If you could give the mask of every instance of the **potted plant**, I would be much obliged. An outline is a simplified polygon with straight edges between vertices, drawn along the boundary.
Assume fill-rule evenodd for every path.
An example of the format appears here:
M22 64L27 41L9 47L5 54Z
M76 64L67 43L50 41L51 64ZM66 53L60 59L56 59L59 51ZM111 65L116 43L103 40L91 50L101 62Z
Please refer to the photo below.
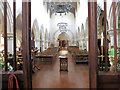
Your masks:
M0 70L4 70L4 51L5 50L1 51L0 56L1 57L0 60L0 66L1 66Z
M117 48L117 58L118 56L117 61L117 68L119 72L120 70L120 48Z

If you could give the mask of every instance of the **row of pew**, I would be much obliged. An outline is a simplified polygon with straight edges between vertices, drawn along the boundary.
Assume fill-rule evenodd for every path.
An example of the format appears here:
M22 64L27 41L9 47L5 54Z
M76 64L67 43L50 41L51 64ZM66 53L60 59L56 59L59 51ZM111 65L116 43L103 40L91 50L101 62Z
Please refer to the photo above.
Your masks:
M48 64L48 63L52 64L56 57L58 53L58 49L54 47L51 47L46 50L42 52L37 53L35 56L36 62L40 64Z
M84 62L88 62L88 52L85 50L79 50L79 48L75 46L70 46L72 47L68 47L68 51L72 54L72 57L75 62L76 63L78 63L81 62L79 63Z
M46 50L42 52L36 54L43 55L57 55L58 53L57 49L58 50L59 49L52 47L51 47Z

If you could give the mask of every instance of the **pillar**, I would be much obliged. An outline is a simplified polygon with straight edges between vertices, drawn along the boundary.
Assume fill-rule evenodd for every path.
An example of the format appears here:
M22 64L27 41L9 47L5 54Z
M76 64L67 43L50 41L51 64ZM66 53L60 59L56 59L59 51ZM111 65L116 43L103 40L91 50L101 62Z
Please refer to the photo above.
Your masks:
M117 72L117 42L116 29L116 8L115 10L116 6L115 8L116 4L115 6L116 2L113 0L112 5L113 3L113 24L114 36L114 54L115 66L115 72Z
M108 71L108 46L107 42L108 44L107 37L107 0L104 0L104 37L105 45L104 43L105 55L105 71Z
M14 50L13 55L14 67L14 71L16 71L17 70L16 63L17 65L16 60L16 0L14 0L13 5L13 50L14 48L13 52Z
M7 45L8 49L8 52L11 54L13 54L13 34L8 33L7 35L7 39L8 47Z
M88 20L89 24L88 22L89 26L88 24L89 28L88 26L89 34L89 61L88 59L89 63L89 85L90 89L97 88L97 62L98 58L97 51L97 2L93 0L92 2L88 2Z
M7 71L7 58L8 60L7 53L8 55L7 51L8 53L7 46L7 1L5 1L4 4L4 47L5 55L4 53L5 59L5 71Z
M118 45L116 46L120 47L120 31L118 31Z
M0 23L0 45L1 43L1 37L2 25Z
M23 64L24 78L24 88L26 88L30 90L32 90L32 67L31 52L31 2L28 2L28 0L27 1L26 3L24 0L22 2L22 40L23 54Z

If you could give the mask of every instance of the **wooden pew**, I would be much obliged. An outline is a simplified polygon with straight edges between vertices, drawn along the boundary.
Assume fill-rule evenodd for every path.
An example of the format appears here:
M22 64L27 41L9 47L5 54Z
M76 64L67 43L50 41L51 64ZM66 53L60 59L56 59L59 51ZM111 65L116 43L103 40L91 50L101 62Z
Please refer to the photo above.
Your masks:
M48 61L49 62L52 64L52 63L54 56L55 55L35 55L35 62L37 58L41 61L38 62L43 62L45 65Z
M78 62L88 62L88 54L78 54L76 55L75 56L75 60L76 64Z
M7 71L6 73L5 71L0 71L0 74L1 76L0 77L2 77L2 82L0 82L0 85L2 85L2 89L8 89L8 80L9 80L9 76L10 74L15 74L18 80L19 88L20 88L20 90L23 90L24 89L24 74L23 74L23 71L17 70L16 72L13 72L13 71ZM2 83L2 84L1 84Z

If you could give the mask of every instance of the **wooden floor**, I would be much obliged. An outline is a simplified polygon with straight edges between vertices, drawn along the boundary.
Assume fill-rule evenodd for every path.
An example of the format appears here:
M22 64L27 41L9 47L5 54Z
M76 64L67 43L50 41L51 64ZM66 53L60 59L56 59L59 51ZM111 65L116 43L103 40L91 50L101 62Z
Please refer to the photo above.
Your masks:
M54 63L53 64L45 65L40 65L40 71L36 71L32 76L32 80L33 88L89 88L89 69L87 64L75 64L73 60L72 59L71 55L69 53L68 58L69 56L68 68L68 72L62 71L61 73L59 70L60 66L59 68L59 59L56 59Z

